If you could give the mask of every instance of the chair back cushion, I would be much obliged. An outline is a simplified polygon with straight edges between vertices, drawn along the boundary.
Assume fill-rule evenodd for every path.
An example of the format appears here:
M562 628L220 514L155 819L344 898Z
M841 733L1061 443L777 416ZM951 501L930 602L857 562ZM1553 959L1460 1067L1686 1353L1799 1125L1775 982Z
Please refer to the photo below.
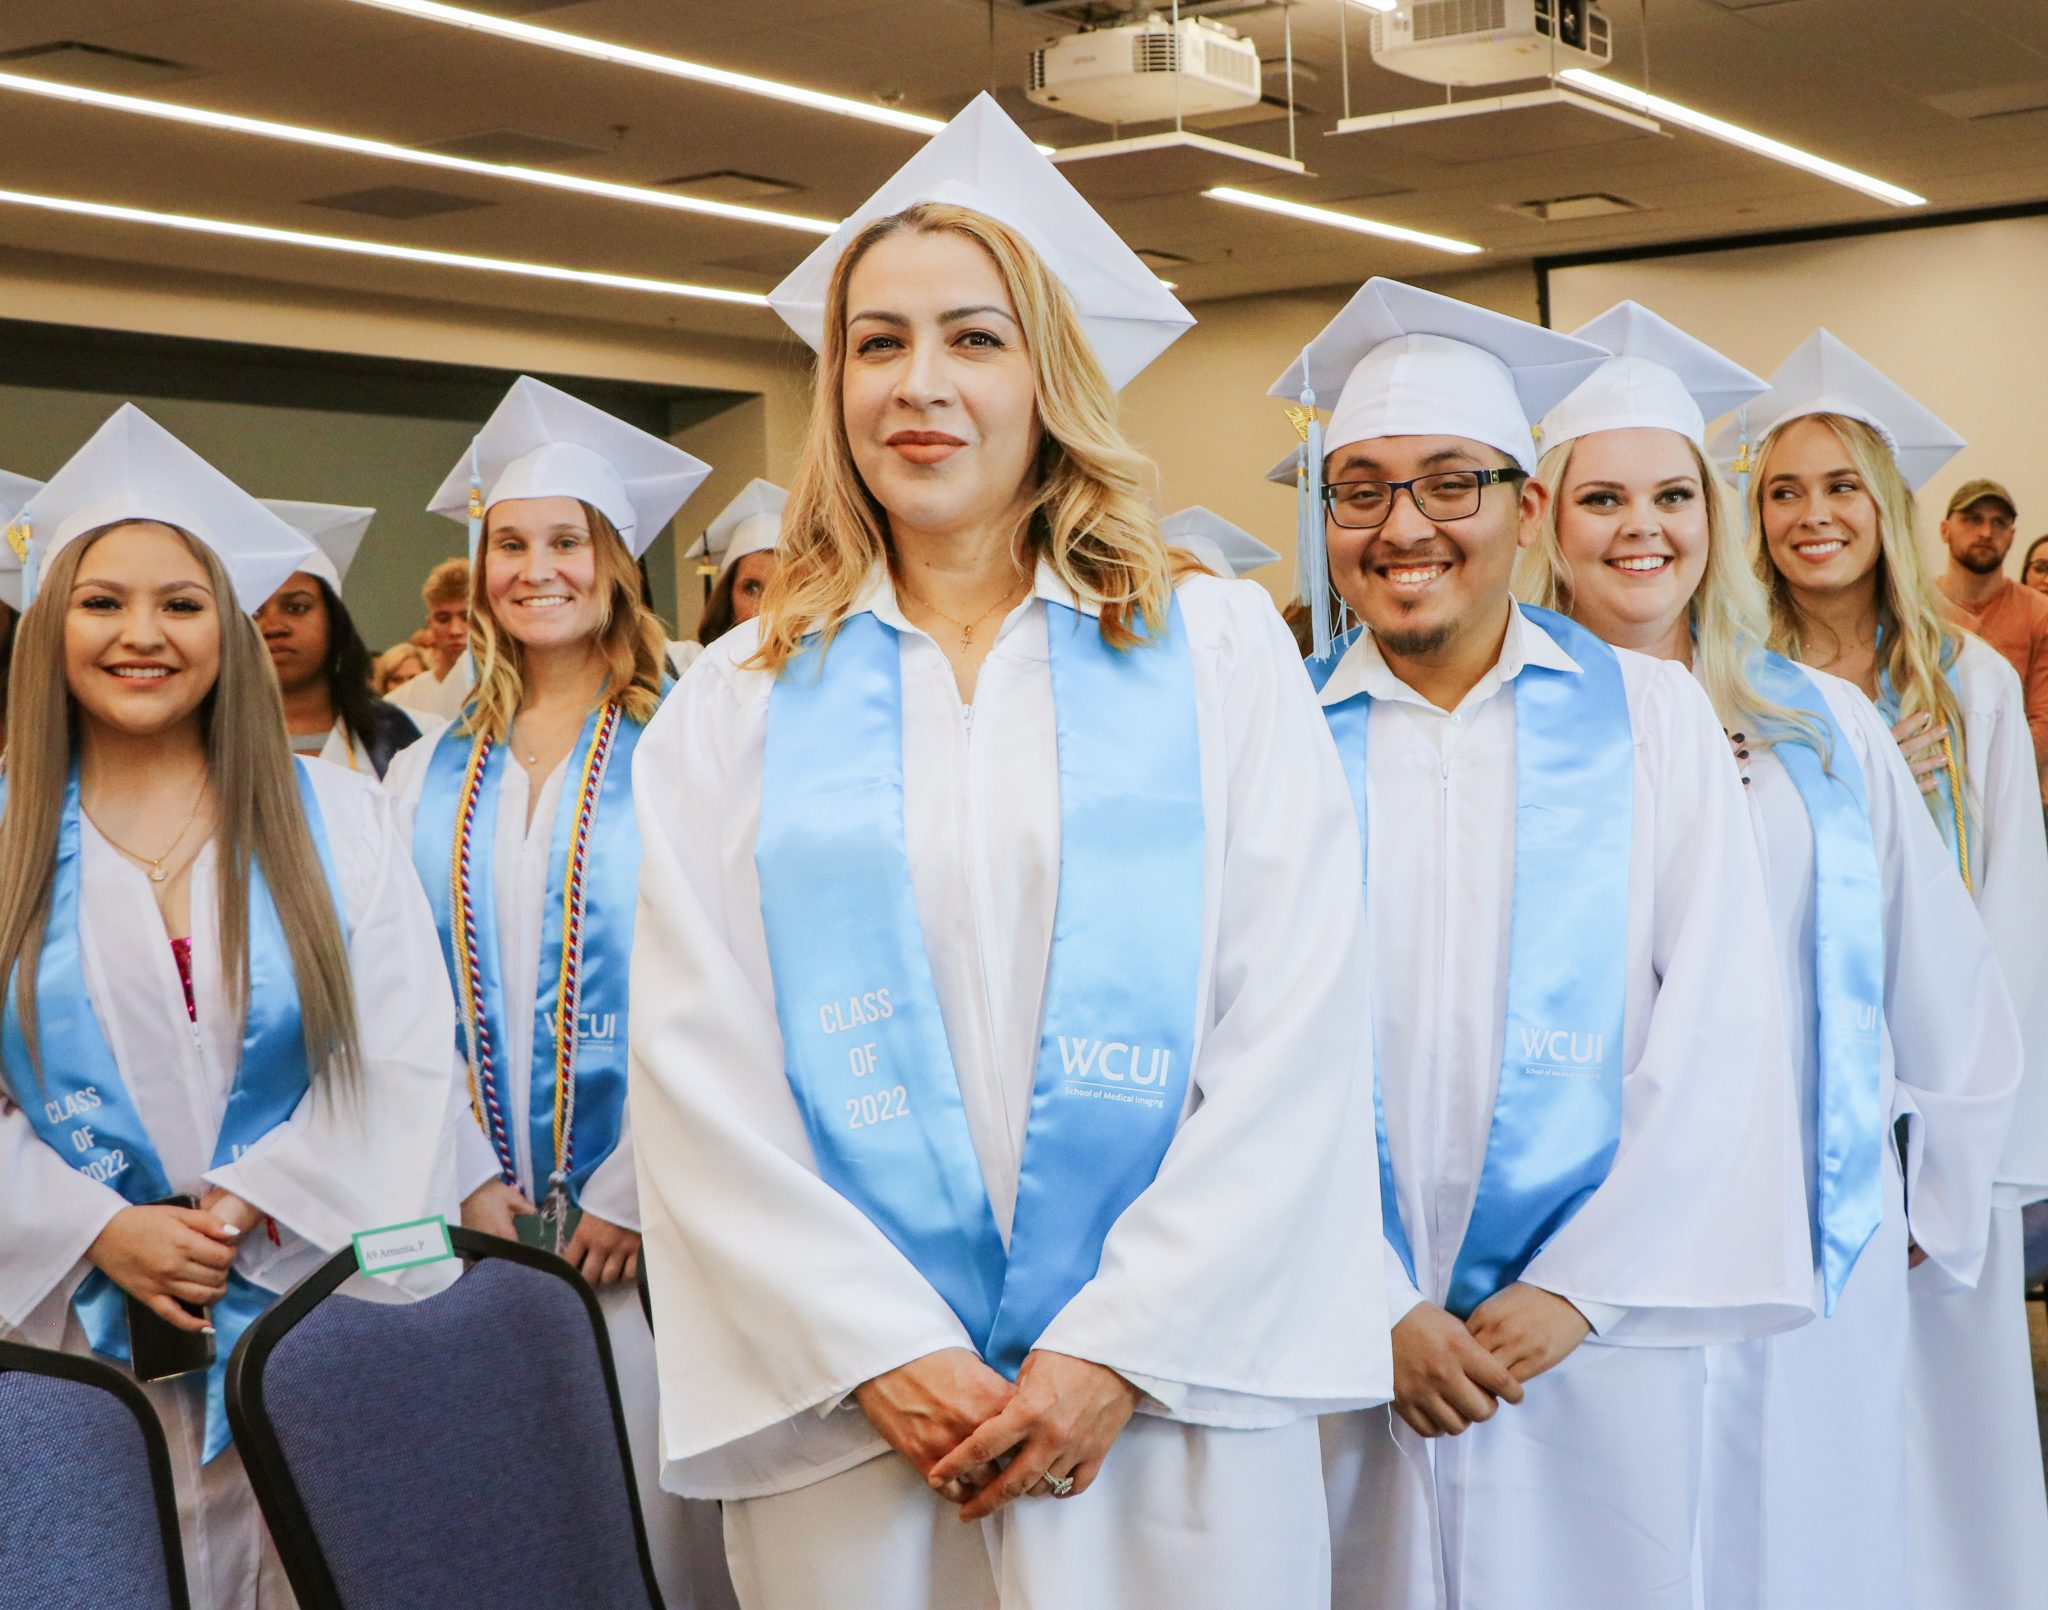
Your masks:
M128 1405L107 1390L79 1381L15 1369L0 1371L0 1610L167 1610L173 1603L157 1503L144 1435Z
M346 1610L497 1610L528 1604L595 1610L648 1610L625 1469L590 1312L578 1290L559 1277L508 1259L482 1259L448 1289L414 1304L375 1303L337 1294L324 1299L277 1343L263 1368L262 1399L280 1450Z

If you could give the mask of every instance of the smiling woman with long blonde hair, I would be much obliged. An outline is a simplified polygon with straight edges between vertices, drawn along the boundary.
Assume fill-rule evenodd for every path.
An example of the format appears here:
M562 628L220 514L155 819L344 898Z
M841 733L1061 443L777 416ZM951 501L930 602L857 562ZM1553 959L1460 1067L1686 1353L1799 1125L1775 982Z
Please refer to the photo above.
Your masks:
M452 1207L446 1043L453 1014L426 908L373 782L291 757L276 682L249 614L309 553L305 541L131 406L116 414L31 503L23 516L30 591L8 693L11 746L0 832L0 976L8 979L0 1075L0 1320L29 1341L124 1359L141 1375L170 1442L194 1604L260 1610L290 1602L226 1424L220 1382L237 1336L276 1296L362 1229Z
M386 779L432 906L462 1019L458 1044L471 1118L460 1126L459 1168L465 1225L560 1254L595 1288L608 1325L656 1579L678 1610L723 1610L731 1603L713 1512L660 1489L651 1338L636 1286L640 1245L635 1140L625 1107L629 961L633 950L639 841L630 795L639 742L664 693L663 626L642 604L637 559L660 535L709 469L677 447L541 382L522 376L491 415L430 506L472 526L467 623L476 681L463 714L399 755Z
M2039 1560L2048 1554L2048 1510L2025 1324L2021 1206L2048 1198L2048 944L2042 943L2048 872L2034 757L2018 676L1998 652L1944 620L1915 521L1914 493L1965 444L1913 397L1823 329L1781 366L1770 393L1750 408L1760 436L1750 483L1750 511L1772 604L1773 647L1850 681L1876 703L1915 770L1957 875L1969 889L2019 1016L2023 1059L2017 1105L1995 1173L1989 1244L1973 1291L1923 1266L1909 1280L1908 1505L1912 1519L1910 1587L1916 1604L2004 1604L2035 1594Z
M1115 393L1187 320L1153 276L984 97L875 197L775 297L821 353L811 427L760 618L711 645L649 731L635 780L645 851L635 965L634 1094L671 1486L724 1499L733 1575L757 1610L961 1610L1062 1603L1102 1610L1309 1610L1329 1603L1316 1414L1385 1398L1387 1375L1362 1033L1352 981L1361 959L1350 807L1291 641L1261 588L1197 573L1163 543L1145 495L1149 469L1118 429ZM1039 241L1090 269L1086 288L1065 277Z

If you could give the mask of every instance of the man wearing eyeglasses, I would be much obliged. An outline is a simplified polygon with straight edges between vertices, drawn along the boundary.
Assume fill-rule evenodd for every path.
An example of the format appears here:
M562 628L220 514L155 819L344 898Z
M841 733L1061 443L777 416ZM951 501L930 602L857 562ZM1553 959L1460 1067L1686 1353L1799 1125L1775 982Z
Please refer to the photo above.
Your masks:
M1559 401L1599 363L1600 348L1405 286L1373 280L1316 340L1274 393L1335 402L1322 469L1330 583L1360 627L1310 663L1364 831L1387 1275L1395 1367L1394 1407L1324 1420L1338 1610L1689 1609L1706 1344L1786 1328L1808 1316L1810 1272L1791 1074L1756 852L1738 775L1708 701L1682 667L1611 649L1568 620L1513 603L1511 572L1546 512L1529 418Z

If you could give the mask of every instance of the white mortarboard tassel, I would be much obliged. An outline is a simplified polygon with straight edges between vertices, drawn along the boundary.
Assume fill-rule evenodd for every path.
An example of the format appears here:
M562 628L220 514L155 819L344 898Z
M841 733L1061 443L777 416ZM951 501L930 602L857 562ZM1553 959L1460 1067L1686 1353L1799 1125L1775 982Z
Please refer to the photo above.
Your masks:
M688 552L688 558L715 561L715 573L721 574L740 559L752 553L773 551L779 539L783 512L789 499L786 490L764 479L755 478L712 520L704 533Z
M1111 385L1120 390L1194 323L1194 318L1051 162L1046 159L989 95L983 92L936 135L770 293L770 305L813 350L822 349L826 298L834 267L849 245L871 223L925 201L957 205L1007 225L1027 240L1071 296Z
M1724 462L1734 460L1779 427L1806 415L1829 413L1856 419L1874 428L1889 446L1904 478L1915 492L1967 445L1949 426L1825 328L1817 330L1770 376L1769 389L1746 406L1743 418L1731 422L1713 437L1713 452Z
M324 581L338 597L341 593L344 579L377 511L372 508L283 500L263 499L263 504L316 546L316 551L299 569Z
M1439 435L1459 437L1493 447L1533 474L1538 456L1532 421L1564 398L1608 355L1591 343L1395 281L1374 277L1359 290L1270 389L1269 394L1298 404L1289 410L1310 444L1303 455L1302 594L1314 614L1316 653L1328 652L1327 587L1321 520L1323 464L1316 437L1332 452L1355 443L1392 436ZM1315 407L1333 395L1337 399L1326 427L1313 425Z
M1163 540L1191 551L1221 578L1241 577L1280 559L1280 554L1238 526L1202 506L1192 506L1161 519L1160 528Z
M515 382L431 500L429 511L471 526L472 558L485 511L504 500L552 497L575 498L598 509L615 527L632 555L639 558L709 473L711 467L670 443L538 380L523 375Z
M1707 422L1742 405L1767 389L1767 382L1636 302L1625 300L1574 332L1576 337L1596 344L1613 354L1541 420L1540 437L1546 450L1577 438L1611 430L1653 427L1681 434L1705 452Z
M135 406L124 403L28 503L15 522L25 528L23 596L32 603L39 572L69 543L85 533L122 521L156 521L182 530L206 545L225 567L240 607L251 614L317 551L305 538Z
M44 483L0 470L0 527L5 527L6 541L0 544L0 602L17 611L23 607L23 566L28 550L30 527L18 518L24 506Z

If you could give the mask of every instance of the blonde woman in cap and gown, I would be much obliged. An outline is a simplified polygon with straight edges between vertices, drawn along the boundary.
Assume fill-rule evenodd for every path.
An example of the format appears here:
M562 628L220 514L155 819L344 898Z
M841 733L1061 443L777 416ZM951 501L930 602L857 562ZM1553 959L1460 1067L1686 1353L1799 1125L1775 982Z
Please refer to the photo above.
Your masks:
M809 448L784 517L780 564L758 619L712 644L648 732L635 782L645 844L635 980L634 1085L670 1485L724 1500L729 1559L747 1610L1323 1609L1330 1593L1315 1417L1388 1395L1357 976L1363 962L1347 801L1291 644L1264 594L1178 566L1143 498L1143 462L1116 431L1114 392L1188 324L1186 312L984 96L868 203L776 294L786 318L822 352Z
M2019 677L1993 648L1947 623L1915 525L1914 492L1965 445L1938 418L1843 342L1821 329L1778 368L1767 391L1715 443L1726 454L1750 449L1749 509L1771 605L1772 647L1855 684L1893 726L1964 886L1970 891L2019 1016L2024 1065L2014 1114L1995 1172L1990 1237L1981 1278L1967 1287L1930 1257L1909 1274L1908 1487L1913 1603L1924 1610L2022 1603L2039 1593L2041 1559L2048 1558L2048 1516L2024 1297L2021 1207L2048 1198L2048 854Z
M522 377L500 404L434 498L432 510L473 526L468 617L477 687L465 712L401 754L386 778L435 914L462 1021L458 1048L471 1119L459 1127L463 1223L558 1252L596 1289L608 1326L656 1577L675 1610L720 1610L730 1603L714 1509L682 1503L659 1488L653 1346L637 1286L641 1227L634 1129L626 1113L626 1043L639 843L630 794L640 739L666 688L661 623L641 606L637 560L710 470L680 449L538 381Z

